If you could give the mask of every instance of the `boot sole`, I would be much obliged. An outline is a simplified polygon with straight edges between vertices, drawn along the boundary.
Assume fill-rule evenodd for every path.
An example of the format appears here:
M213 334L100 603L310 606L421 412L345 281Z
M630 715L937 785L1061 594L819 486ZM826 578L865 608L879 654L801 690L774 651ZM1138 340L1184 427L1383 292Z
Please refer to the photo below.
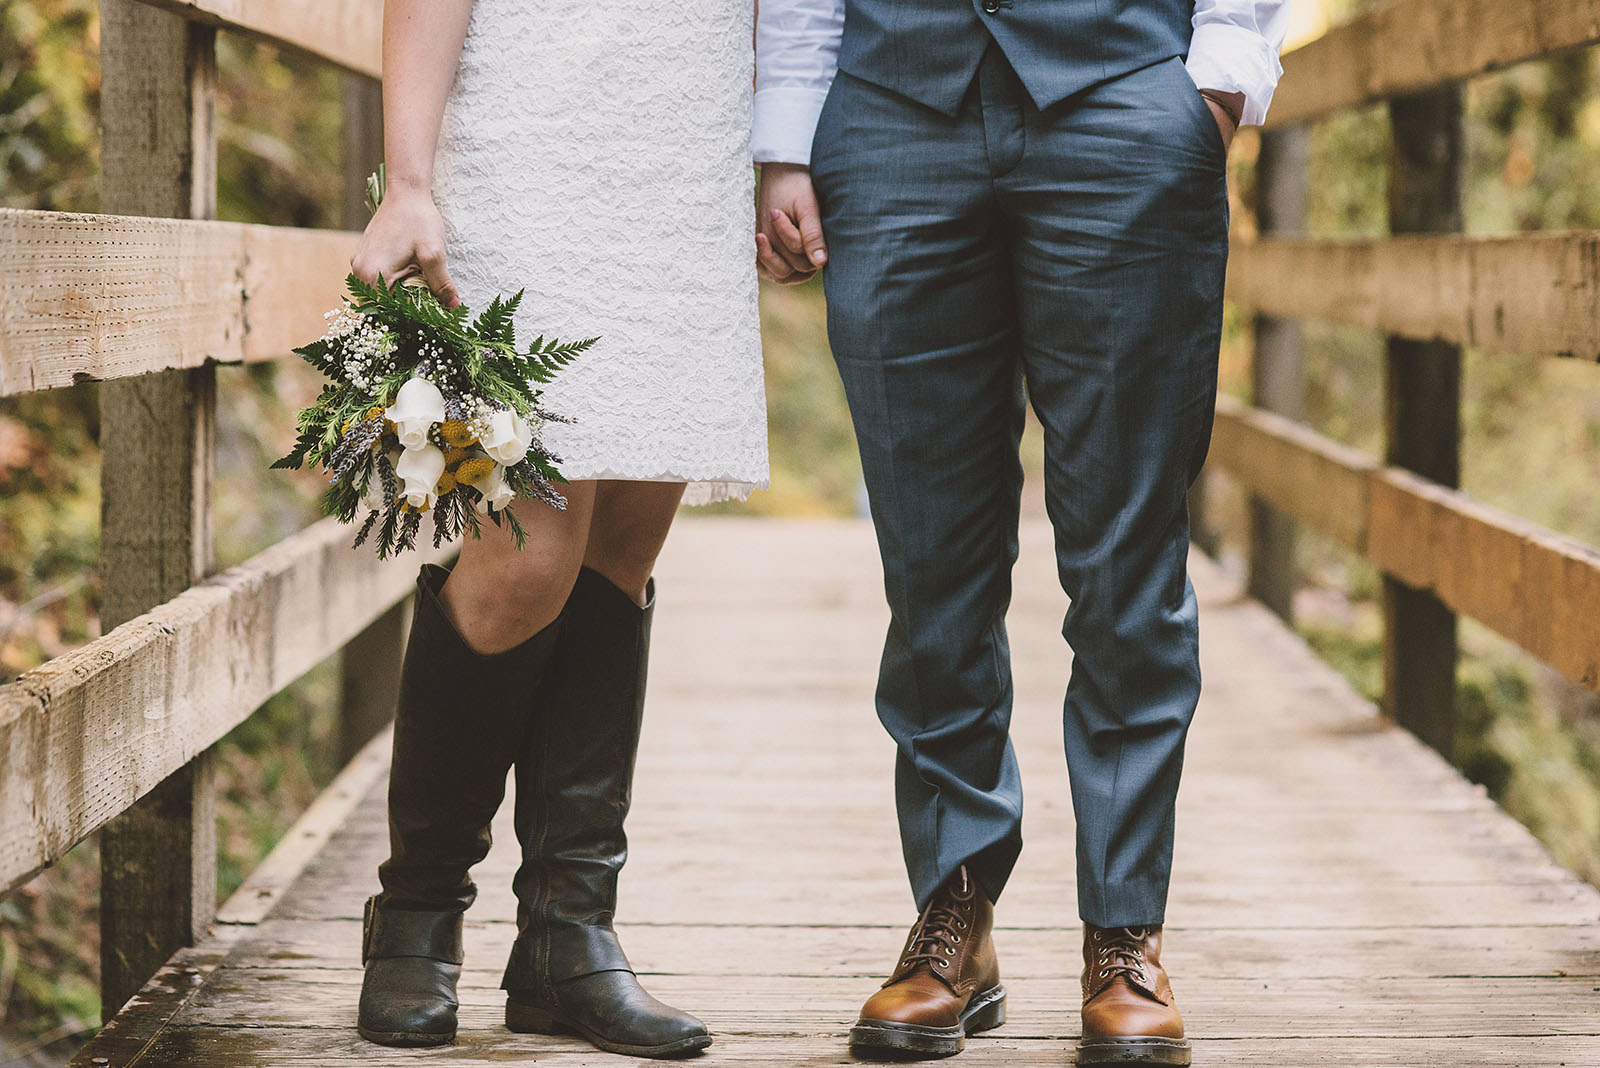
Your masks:
M1139 1064L1151 1065L1189 1066L1191 1062L1191 1048L1187 1040L1162 1038L1153 1035L1121 1038L1102 1038L1080 1041L1077 1051L1076 1064L1082 1066Z
M395 1032L374 1030L358 1025L357 1032L363 1039L378 1044L391 1047L426 1047L447 1045L456 1042L456 1032L443 1033L433 1032Z
M630 1056L667 1059L690 1056L712 1045L713 1039L710 1034L695 1035L669 1043L657 1045L635 1045L611 1041L576 1023L563 1019L548 1011L527 1006L519 1006L508 1002L505 1020L507 1028L515 1033L533 1033L550 1035L576 1034L597 1048L607 1052Z
M999 1027L1006 1021L1006 993L1001 985L974 996L956 1026L946 1028L861 1018L850 1031L849 1042L852 1051L881 1053L900 1058L915 1059L949 1056L963 1051L967 1036Z

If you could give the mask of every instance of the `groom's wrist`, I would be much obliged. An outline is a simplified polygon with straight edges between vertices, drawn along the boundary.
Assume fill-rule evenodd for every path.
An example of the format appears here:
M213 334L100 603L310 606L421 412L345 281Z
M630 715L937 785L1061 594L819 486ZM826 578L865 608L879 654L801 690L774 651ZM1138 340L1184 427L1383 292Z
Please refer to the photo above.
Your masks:
M1200 88L1201 95L1223 110L1231 120L1236 130L1241 123L1246 100L1244 93L1236 91L1231 92L1208 88Z

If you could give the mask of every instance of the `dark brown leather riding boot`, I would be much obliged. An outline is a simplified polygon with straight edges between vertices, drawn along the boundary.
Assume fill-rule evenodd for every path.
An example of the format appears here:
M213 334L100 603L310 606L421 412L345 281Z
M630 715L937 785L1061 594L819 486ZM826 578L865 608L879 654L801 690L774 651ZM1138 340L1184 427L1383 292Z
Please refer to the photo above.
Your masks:
M912 928L902 955L892 975L864 1006L848 1040L853 1050L864 1053L885 1053L901 1056L944 1056L962 1051L967 1036L1005 1023L1005 991L1000 984L998 963L992 940L993 907L963 866L947 885L936 894Z
M519 901L519 931L502 984L507 991L506 1024L512 1031L546 1033L575 1032L603 1050L632 1056L671 1057L693 1053L711 1044L711 1035L699 1019L657 1001L638 982L612 928L618 877L627 856L626 821L643 711L653 599L644 607L596 571L584 568L564 610L558 669L538 697L540 720L516 763L516 826L524 858L513 884Z
M462 915L477 894L468 869L486 855L490 845L489 824L504 797L506 776L530 726L529 694L537 689L558 640L560 620L511 650L488 656L477 654L455 630L439 597L448 571L429 564L420 573L412 628L402 670L388 799L391 854L378 871L384 891L367 902L363 930L363 976L357 1031L368 1040L394 1046L442 1045L455 1039L457 1010L456 987L462 961Z
M1191 1052L1166 972L1160 962L1162 926L1105 929L1085 924L1082 1023L1082 1034L1075 1062L1079 1065L1140 1064L1188 1066L1191 1062Z

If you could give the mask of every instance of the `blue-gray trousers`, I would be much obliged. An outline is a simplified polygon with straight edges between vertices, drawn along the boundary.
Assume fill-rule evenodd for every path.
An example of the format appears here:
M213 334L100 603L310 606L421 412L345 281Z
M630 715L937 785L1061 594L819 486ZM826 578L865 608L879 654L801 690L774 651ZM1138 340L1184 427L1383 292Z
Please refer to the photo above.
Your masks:
M1004 617L1010 599L1022 477L1017 448L1029 399L1045 429L1045 485L1061 583L1071 600L1062 631L1075 656L1065 698L1064 735L1077 827L1079 915L1101 927L1163 922L1184 741L1200 691L1196 600L1185 568L1189 539L1186 491L1201 467L1211 432L1227 244L1226 164L1219 130L1178 56L1101 84L1044 112L1034 107L1002 54L992 47L954 119L844 73L836 79L820 118L811 161L831 256L825 274L829 332L857 432L891 613L877 694L878 716L897 743L896 798L905 858L919 909L964 862L992 897L999 897L1021 847L1021 783L1009 737L1012 685Z

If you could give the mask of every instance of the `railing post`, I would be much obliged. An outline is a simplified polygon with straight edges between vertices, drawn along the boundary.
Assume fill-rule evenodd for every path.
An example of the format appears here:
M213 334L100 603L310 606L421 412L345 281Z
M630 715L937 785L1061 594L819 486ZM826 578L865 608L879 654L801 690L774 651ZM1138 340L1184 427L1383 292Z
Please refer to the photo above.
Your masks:
M347 644L341 653L341 700L338 741L340 763L347 763L393 716L397 701L400 669L409 623L409 601L403 601L383 614ZM365 204L366 178L383 159L381 84L372 79L352 74L345 77L343 118L344 190L341 225L351 230L362 230L369 216Z
M1256 169L1258 230L1263 234L1287 235L1304 233L1309 192L1309 129L1302 123L1284 129L1263 130ZM1295 551L1297 523L1256 496L1249 499L1248 592L1286 621L1291 621L1296 583ZM1302 335L1299 321L1257 315L1253 331L1252 389L1254 405L1299 421L1304 419L1304 380L1301 351Z
M213 568L211 516L215 397L214 368L144 375L101 385L102 509L101 522L102 624L106 630L179 594ZM134 0L101 0L102 142L101 210L116 214L204 218L215 216L215 30ZM195 941L216 914L215 773L209 753L200 755L111 822L101 832L101 915L102 1013L108 1020L176 950Z
M1383 705L1389 716L1449 758L1455 747L1456 616L1436 597L1386 576L1383 595L1385 691ZM1460 231L1463 154L1461 89L1454 86L1391 100L1392 141L1388 185L1389 222L1392 234ZM1385 365L1385 460L1452 488L1459 485L1460 387L1460 348L1454 345L1389 337Z

